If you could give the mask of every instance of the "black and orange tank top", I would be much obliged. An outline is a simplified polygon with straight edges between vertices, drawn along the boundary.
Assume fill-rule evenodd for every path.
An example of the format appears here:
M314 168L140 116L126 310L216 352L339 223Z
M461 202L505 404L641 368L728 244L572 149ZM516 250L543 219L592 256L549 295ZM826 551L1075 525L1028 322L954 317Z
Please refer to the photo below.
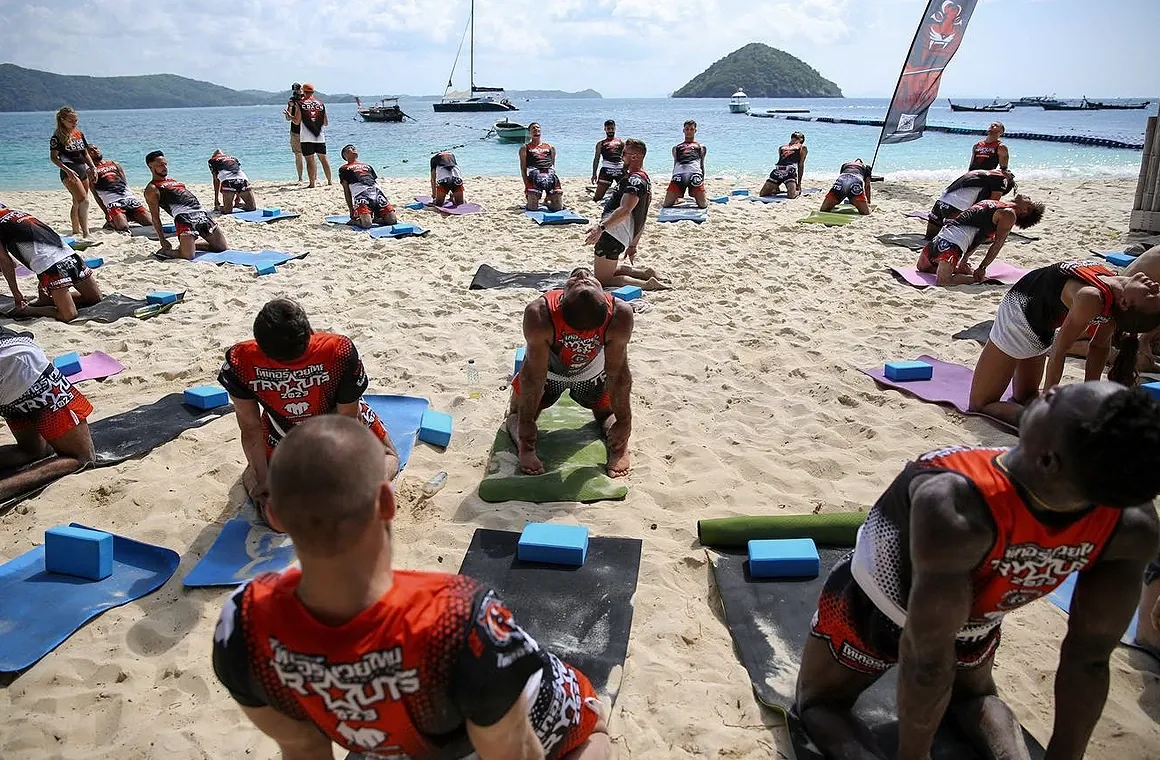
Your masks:
M527 167L543 171L553 169L552 154L552 145L542 142L536 145L530 145L526 146Z
M573 370L581 368L592 362L603 350L606 332L614 311L614 297L609 293L604 294L608 307L608 314L603 324L594 330L579 332L567 325L561 311L561 302L564 294L564 290L553 290L545 293L543 297L547 303L552 320L554 333L551 351L557 356L564 367Z

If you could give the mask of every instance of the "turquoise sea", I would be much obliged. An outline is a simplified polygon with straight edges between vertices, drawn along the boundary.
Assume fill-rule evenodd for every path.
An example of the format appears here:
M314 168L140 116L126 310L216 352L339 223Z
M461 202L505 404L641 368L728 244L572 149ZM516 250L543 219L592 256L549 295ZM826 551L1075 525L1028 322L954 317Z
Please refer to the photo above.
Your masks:
M791 121L730 114L725 99L540 99L516 103L522 109L509 117L522 123L541 121L545 140L557 146L558 168L562 176L587 176L605 118L617 120L619 136L644 138L652 151L645 168L662 177L670 170L669 148L680 141L683 120L693 118L699 123L698 138L708 146L708 175L766 174L776 159L776 150L796 128L805 132L810 150L806 173L822 185L848 159L873 156L879 129L861 126ZM165 150L172 175L186 182L209 182L206 160L217 146L239 157L251 179L292 181L295 169L288 145L288 128L277 105L246 107L100 111L82 112L80 126L89 140L124 165L135 188L149 181L142 157L152 149ZM396 124L363 123L352 104L329 105L330 125L326 134L334 168L341 162L337 154L344 143L355 142L365 160L387 177L426 175L430 153L453 147L466 176L518 174L518 146L483 137L497 114L435 114L430 99L402 99L401 107L417 120ZM1156 114L1156 105L1137 111L1050 112L1037 108L1018 108L1006 114L952 113L944 98L930 111L929 124L985 128L995 115L1012 131L1099 136L1142 143L1147 116ZM1011 139L1011 167L1020 178L1089 177L1136 177L1141 159L1140 151ZM48 141L54 125L52 113L0 113L0 191L59 188L57 168L48 161ZM954 179L965 167L974 136L928 133L921 140L882 148L875 171L893 179ZM813 116L883 119L888 99L752 100L752 109L808 108Z

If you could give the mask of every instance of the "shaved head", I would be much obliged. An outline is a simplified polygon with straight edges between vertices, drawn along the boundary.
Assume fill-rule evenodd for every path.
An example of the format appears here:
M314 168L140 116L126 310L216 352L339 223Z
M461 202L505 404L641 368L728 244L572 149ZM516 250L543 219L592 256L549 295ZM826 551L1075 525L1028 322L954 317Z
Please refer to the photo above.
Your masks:
M377 523L379 498L383 483L387 480L382 443L359 421L338 414L326 414L296 425L276 448L269 469L270 506L277 521L290 536L299 554L322 556L335 556L359 538L370 526Z

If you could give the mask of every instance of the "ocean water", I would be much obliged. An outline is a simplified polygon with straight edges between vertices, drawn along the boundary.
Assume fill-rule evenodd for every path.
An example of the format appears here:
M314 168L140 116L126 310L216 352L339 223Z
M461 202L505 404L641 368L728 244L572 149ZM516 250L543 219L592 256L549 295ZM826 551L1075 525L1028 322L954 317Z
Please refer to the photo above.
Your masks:
M539 99L517 103L521 110L508 115L518 123L541 122L545 140L557 147L557 168L562 176L587 176L605 118L617 120L619 136L643 138L651 150L645 167L656 176L666 176L671 168L670 147L681 141L681 123L690 117L699 123L698 139L708 146L707 167L709 177L766 174L776 160L777 149L796 128L807 134L807 184L825 184L846 160L872 157L880 130L875 127L791 121L731 114L724 99L611 99L595 100ZM209 183L208 156L218 147L239 157L250 178L273 181L294 179L294 163L288 145L288 127L278 106L82 112L80 126L89 140L125 167L133 187L140 188L149 180L142 156L155 148L166 151L172 176L186 182ZM465 175L518 175L518 146L485 136L498 114L435 114L430 99L402 99L401 107L417 120L394 124L364 123L351 103L328 106L330 121L326 136L333 169L342 163L338 151L349 141L359 147L362 159L376 167L382 176L426 176L429 156L437 150L454 148ZM952 113L944 98L932 109L927 123L984 128L997 116L1010 131L1098 136L1142 143L1147 117L1156 114L1156 105L1135 111L1054 112L1022 107L1005 114ZM1095 177L1136 177L1141 159L1140 151L1010 139L1011 167L1020 178ZM52 113L0 113L0 190L58 189L58 169L48 160L48 141L54 125ZM965 170L975 136L927 133L921 140L882 148L875 169L889 179L952 179ZM809 108L812 116L883 119L888 99L752 100L753 111L782 107Z

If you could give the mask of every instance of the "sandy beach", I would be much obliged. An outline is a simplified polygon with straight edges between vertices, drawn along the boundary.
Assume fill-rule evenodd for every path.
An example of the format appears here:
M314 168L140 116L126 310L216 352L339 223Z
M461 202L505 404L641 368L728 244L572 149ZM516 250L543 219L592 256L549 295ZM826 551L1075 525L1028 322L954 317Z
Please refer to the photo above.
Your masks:
M915 290L896 281L886 267L913 264L916 254L877 242L876 235L924 229L901 213L929 207L944 183L886 183L873 186L876 214L839 228L794 223L819 205L819 195L771 205L736 201L711 207L708 225L648 223L637 260L672 277L675 290L645 296L651 308L638 316L629 358L635 379L631 487L626 501L576 504L483 503L476 494L494 435L505 413L513 349L522 344L520 313L534 291L466 289L480 263L504 270L563 270L592 263L582 226L538 227L518 212L522 185L513 177L467 179L467 195L488 213L460 218L400 209L400 218L432 230L428 237L381 241L321 223L324 215L344 212L342 188L256 182L259 204L300 211L301 218L264 225L222 221L232 248L310 253L262 278L246 267L155 261L156 242L95 231L105 263L96 273L103 291L141 297L153 289L186 290L185 302L155 319L66 325L43 319L23 324L50 355L101 350L127 367L112 379L81 384L99 419L215 379L226 347L249 336L254 314L266 300L283 294L301 300L315 328L348 334L359 348L374 391L422 396L455 417L455 436L445 453L420 444L400 479L394 562L404 568L455 571L476 527L519 530L527 520L582 522L596 535L642 537L644 544L628 659L609 727L621 759L789 757L780 718L759 708L725 626L695 524L702 517L866 510L910 457L949 444L1011 445L1014 439L985 423L879 388L857 369L924 353L973 366L979 346L949 336L995 314L1003 286ZM244 464L236 421L229 415L125 464L69 476L0 518L0 562L42 543L45 529L73 521L170 547L183 557L175 577L149 597L102 614L0 692L2 760L277 757L276 746L251 727L213 675L209 654L213 629L227 590L184 591L180 583L245 499L239 481ZM1021 182L1019 190L1049 205L1035 243L1008 243L1000 258L1026 269L1116 246L1127 230L1134 181ZM1054 670L1067 619L1044 600L1009 617L997 662L998 687L1030 732L1045 744L1051 732ZM1111 695L1086 757L1137 760L1160 757L1160 666L1145 656L1120 647L1111 660ZM68 194L56 192L5 193L0 200L67 232ZM564 180L566 205L592 218L600 211L584 194L584 177ZM430 190L424 180L383 180L396 206ZM449 472L448 486L428 502L418 499L421 484L440 469ZM469 398L465 367L474 358L484 382L480 399ZM667 177L659 158L652 159L657 206ZM827 188L833 176L808 169L806 184ZM728 193L730 181L709 177L709 195ZM204 205L213 197L208 185L193 186ZM1081 379L1081 364L1072 359L1065 377ZM760 176L741 183L755 193Z

